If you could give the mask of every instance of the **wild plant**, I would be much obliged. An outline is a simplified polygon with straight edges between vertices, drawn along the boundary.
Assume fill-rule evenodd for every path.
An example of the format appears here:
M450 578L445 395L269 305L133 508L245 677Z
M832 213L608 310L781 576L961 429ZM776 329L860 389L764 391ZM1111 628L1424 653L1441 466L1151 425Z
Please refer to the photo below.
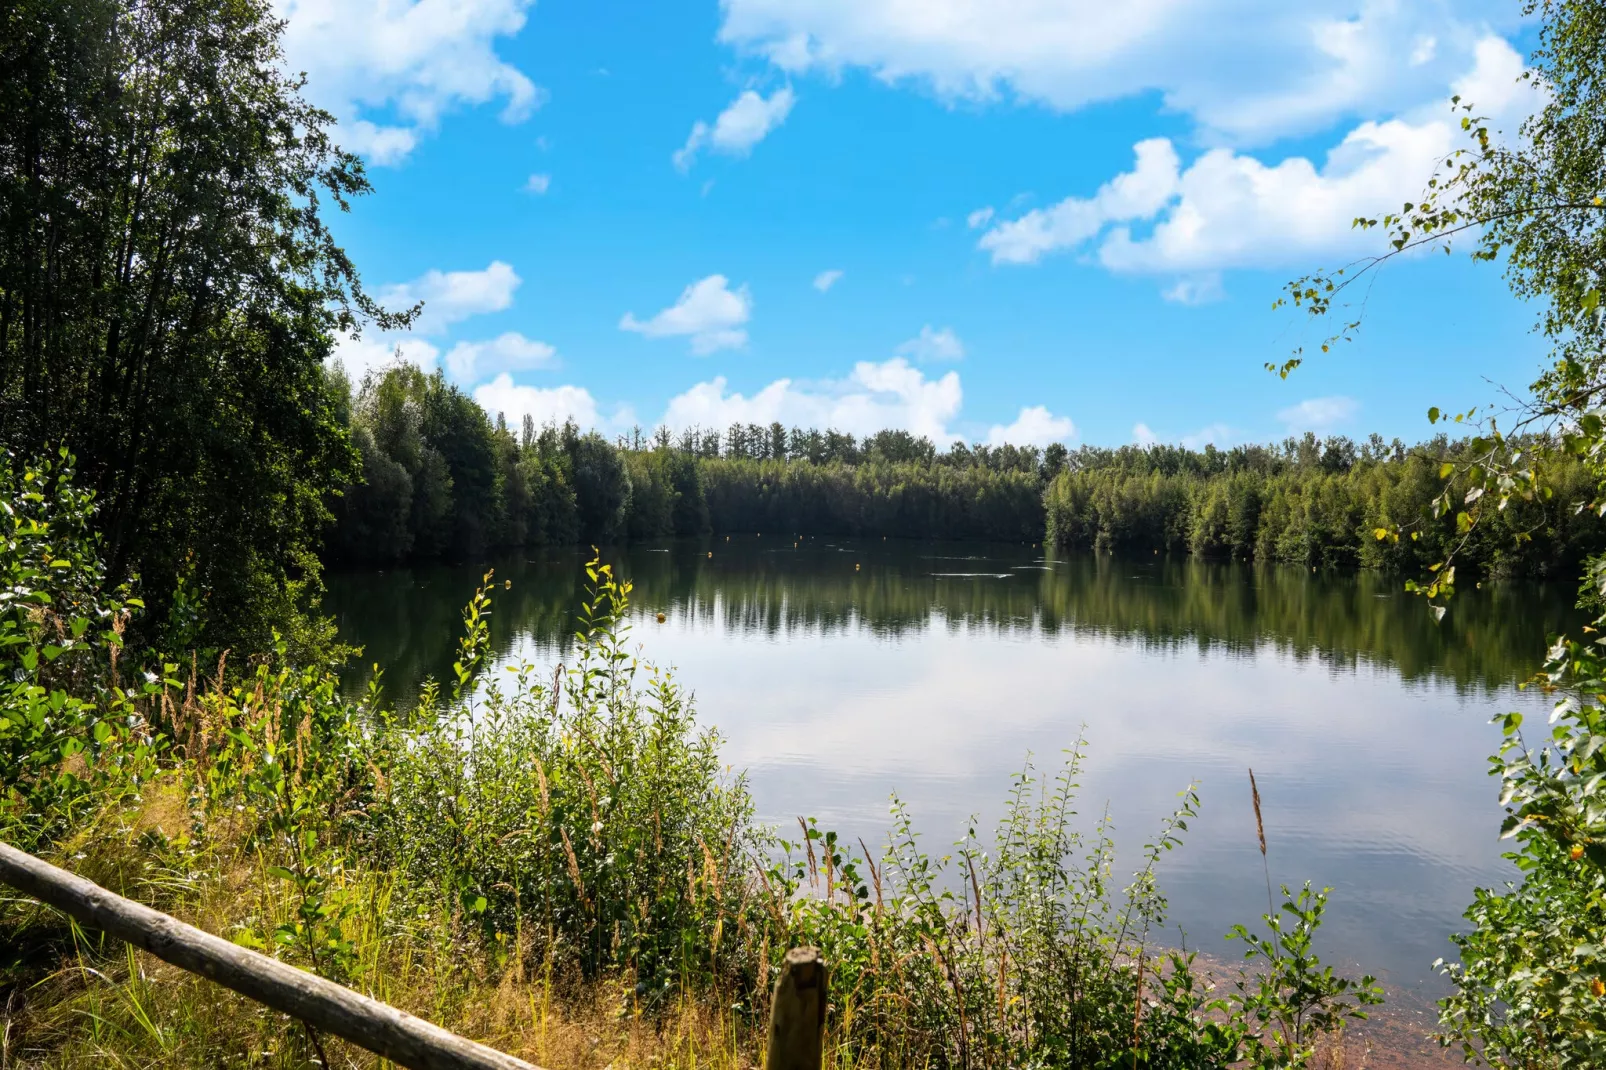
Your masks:
M1193 955L1164 948L1167 903L1157 886L1158 861L1181 843L1199 796L1191 787L1144 851L1137 873L1123 885L1107 814L1082 830L1076 794L1084 754L1080 742L1052 779L1028 764L1017 777L995 834L985 843L973 828L951 853L934 858L922 846L909 810L895 798L888 842L877 852L802 820L797 843L758 823L744 778L721 763L718 735L698 725L690 695L630 647L629 584L594 558L570 666L487 672L494 577L488 574L465 611L463 641L446 686L426 684L417 704L400 714L382 701L377 681L362 701L348 701L326 667L297 668L284 645L205 679L168 662L131 691L118 686L115 634L123 604L70 617L61 608L81 604L51 584L75 559L92 569L93 544L72 545L44 508L87 508L53 482L57 498L14 487L11 538L0 559L14 591L38 590L0 612L0 657L14 670L1 700L7 768L15 770L6 836L25 817L32 828L87 834L98 814L117 819L161 758L182 789L187 828L139 835L143 886L176 900L227 880L235 898L226 919L232 938L331 977L381 992L428 962L432 1014L464 1014L469 995L498 978L534 978L550 993L617 992L622 1013L666 1016L690 999L717 1007L733 1036L757 1036L778 964L789 946L823 948L835 976L829 1030L838 1064L869 1068L1299 1066L1314 1037L1370 998L1311 954L1325 896L1293 896L1268 942L1240 933L1263 962L1232 998L1221 997ZM146 1004L158 990L142 982L95 1012L156 1021ZM49 675L101 656L95 683L71 692ZM259 1050L266 1019L199 1057ZM129 1019L123 1036L154 1036L169 1059L173 1034ZM64 776L110 785L98 793L58 790Z
M161 679L147 673L131 687L122 687L116 670L125 625L142 604L125 588L108 591L93 525L95 506L93 495L74 486L72 459L64 450L57 457L22 463L9 454L0 454L0 786L0 829L9 841L30 848L48 844L82 820L99 790L134 788L153 768L156 741L135 704L160 690Z
M1246 1055L1254 1066L1269 1068L1300 1067L1307 1063L1319 1039L1340 1032L1350 1020L1366 1019L1365 1007L1383 1003L1383 993L1372 976L1364 976L1357 981L1338 976L1331 966L1324 966L1312 949L1331 888L1314 892L1308 882L1296 895L1283 885L1281 910L1261 916L1271 933L1266 938L1235 924L1227 935L1246 944L1245 958L1253 964L1249 973L1237 980L1229 1003L1243 1020L1255 1027L1246 1033Z
M788 910L790 938L822 946L834 970L839 1048L857 1064L873 1066L1227 1066L1239 1057L1239 1033L1210 1021L1214 999L1194 976L1192 958L1153 947L1149 940L1164 923L1165 904L1153 876L1160 855L1176 846L1199 802L1192 788L1145 853L1143 866L1123 891L1113 877L1115 849L1106 815L1086 834L1075 827L1077 779L1085 751L1079 742L1053 780L1042 783L1030 764L1017 776L989 854L972 830L950 855L934 859L920 847L908 809L894 800L894 829L878 864L867 849L860 859L843 850L835 834L803 821L803 839L766 876L778 907Z
M388 747L384 797L368 838L376 863L408 872L411 888L479 927L490 941L557 970L591 978L611 969L631 972L639 1001L652 1005L683 985L724 982L752 972L746 928L757 907L751 900L751 858L768 850L768 834L756 825L744 779L729 774L718 758L718 736L696 725L688 695L668 676L629 651L626 611L631 586L595 559L586 566L593 592L582 609L575 664L545 678L527 663L472 687L470 678L488 610L483 587L467 614L468 631L453 690L457 703L422 705Z

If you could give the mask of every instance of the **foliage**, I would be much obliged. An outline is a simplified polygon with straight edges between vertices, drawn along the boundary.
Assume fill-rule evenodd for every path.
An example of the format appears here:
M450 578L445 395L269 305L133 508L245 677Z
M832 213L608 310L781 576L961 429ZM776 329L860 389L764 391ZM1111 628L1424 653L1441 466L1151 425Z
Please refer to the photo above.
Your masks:
M296 668L282 643L231 674L221 658L211 679L152 676L143 692L127 697L96 681L77 680L67 732L101 773L66 806L44 785L66 751L44 749L35 777L10 783L59 817L28 845L45 854L66 853L116 887L181 912L227 879L237 890L215 923L239 943L380 993L411 983L429 962L434 1015L462 1013L464 993L539 976L546 995L614 986L623 1016L663 1020L687 999L714 1003L734 1036L760 1037L770 986L786 949L806 941L824 947L837 975L829 1038L843 1066L992 1066L1293 1066L1309 1050L1309 1031L1287 1041L1287 1020L1323 1023L1346 1010L1343 985L1285 933L1254 1002L1219 998L1191 957L1152 946L1166 910L1154 878L1157 859L1177 845L1199 803L1190 789L1124 892L1116 892L1107 823L1084 836L1073 826L1078 750L1050 786L1023 771L990 851L973 834L945 859L926 856L901 805L887 847L855 859L835 834L807 821L796 845L756 822L746 784L720 764L716 736L697 727L689 696L668 676L632 654L626 622L631 586L593 559L573 664L548 677L526 664L511 668L508 686L490 674L490 575L464 611L465 635L448 679L429 684L406 715L384 703L377 683L360 702L346 702L326 667ZM292 1063L309 1047L327 1062L316 1035L274 1031L258 1012L205 1015L173 1001L193 987L149 985L140 967L13 899L0 904L0 933L20 1010L17 1044L101 1053L109 1042L168 1065L209 1065L279 1052ZM4 567L35 584L30 606L65 605L75 587L69 559L94 572L93 542L74 543L91 503L65 480L36 475L6 484L17 537ZM86 991L117 994L65 1029L53 1001L80 1007ZM61 651L50 664L117 647L86 623L81 648ZM55 985L66 960L83 964L83 986ZM3 707L8 719L38 696L26 686ZM1316 927L1321 910L1300 900L1302 934ZM107 711L144 734L102 731ZM12 611L8 637L36 618Z
M1135 553L1190 552L1198 556L1281 562L1322 567L1361 567L1416 574L1455 551L1463 565L1487 575L1573 575L1587 557L1606 548L1606 532L1595 513L1580 513L1576 506L1594 494L1594 477L1575 456L1552 454L1532 478L1545 493L1512 503L1469 533L1452 515L1430 508L1447 491L1439 473L1476 447L1444 438L1409 449L1375 440L1358 449L1348 439L1333 437L1321 442L1308 433L1303 440L1289 440L1280 451L1251 447L1194 452L1165 447L1085 452L1044 491L1049 544L1067 548ZM1471 477L1463 473L1452 480L1451 492L1471 489ZM1378 531L1393 532L1393 538L1377 539Z
M316 595L317 547L328 492L346 481L355 461L321 368L336 332L356 330L366 319L397 327L407 319L381 311L363 292L354 267L325 226L325 214L368 190L360 161L329 141L330 116L303 101L298 80L284 73L280 22L267 0L25 0L0 14L0 63L7 85L0 107L0 444L29 456L68 446L97 502L108 580L117 585L137 575L153 606L142 627L164 623L169 596L185 577L205 598L210 642L267 648L273 626L287 627ZM316 630L291 633L316 646Z
M1283 904L1280 913L1263 915L1271 936L1267 938L1251 933L1239 924L1227 934L1246 943L1245 959L1259 963L1260 968L1236 982L1232 1002L1248 1019L1265 1023L1265 1028L1249 1037L1248 1054L1255 1065L1285 1067L1302 1066L1318 1038L1343 1030L1347 1019L1365 1019L1365 1007L1383 1003L1382 991L1370 975L1357 981L1337 976L1330 966L1324 967L1312 952L1313 938L1320 925L1330 888L1314 893L1308 883L1295 895L1282 886Z
M1569 505L1596 515L1606 513L1598 488L1606 474L1606 304L1606 8L1594 0L1528 0L1524 12L1540 16L1539 43L1522 78L1533 86L1536 111L1515 131L1493 130L1473 101L1453 100L1470 143L1447 158L1420 200L1378 219L1356 219L1357 227L1387 230L1390 250L1338 272L1312 275L1289 283L1289 300L1320 317L1342 308L1348 288L1389 259L1426 246L1450 251L1456 239L1468 238L1474 259L1503 262L1512 293L1537 304L1536 330L1551 344L1553 362L1511 412L1429 408L1428 419L1475 427L1460 455L1443 463L1431 513L1441 523L1453 518L1454 535L1426 567L1429 579L1412 585L1442 618L1470 546L1507 515L1555 500L1544 475L1568 463L1582 467L1588 492ZM1604 617L1578 637L1557 639L1538 684L1560 696L1549 727L1537 741L1524 736L1520 715L1503 717L1505 742L1492 764L1508 813L1501 834L1517 839L1512 855L1523 877L1500 892L1480 889L1466 915L1473 931L1457 939L1464 961L1444 967L1457 989L1441 1006L1445 1042L1493 1064L1527 1068L1600 1063L1606 1050L1606 956L1602 943L1602 890L1606 875L1606 733L1599 633ZM1592 560L1585 602L1600 610L1603 561ZM1361 321L1345 321L1321 348L1351 337ZM1377 541L1397 544L1404 531L1380 524ZM1303 358L1298 353L1278 369L1285 377Z
M154 740L133 706L136 699L156 687L150 679L132 693L118 686L117 656L129 615L142 604L122 590L108 596L94 523L93 493L74 487L71 458L63 451L57 460L20 464L10 455L0 455L0 786L0 835L24 848L47 841L83 816L78 809L93 792L114 785L135 786L149 771Z
M827 535L877 535L907 538L965 538L1034 543L1041 541L1043 528L1040 482L1035 471L995 470L983 467L873 461L853 466L846 465L721 459L702 463L713 531Z

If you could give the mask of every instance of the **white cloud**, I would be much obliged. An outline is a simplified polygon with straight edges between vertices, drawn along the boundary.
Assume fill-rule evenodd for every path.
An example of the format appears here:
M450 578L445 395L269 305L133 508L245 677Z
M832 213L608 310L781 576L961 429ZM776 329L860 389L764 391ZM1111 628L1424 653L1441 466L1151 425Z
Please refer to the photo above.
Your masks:
M1293 5L1266 0L1138 0L1116 5L1092 0L927 0L921 4L900 0L724 0L721 40L789 71L864 69L888 83L915 83L946 99L1031 101L1070 111L1094 102L1159 91L1168 110L1193 116L1210 139L1243 141L1317 130L1345 116L1392 110L1442 85L1465 60L1484 26L1516 26L1517 13L1495 0L1410 4L1387 0L1315 0Z
M510 426L518 427L525 415L531 415L538 426L551 422L560 424L571 419L583 429L623 428L631 421L629 409L621 409L608 419L602 416L595 398L583 387L566 385L549 388L538 388L514 383L510 375L504 372L490 382L477 387L473 391L474 400L490 414L504 414Z
M725 276L716 273L688 285L674 304L644 322L627 312L620 322L621 329L640 333L648 337L690 336L692 351L702 356L722 348L744 346L747 340L746 330L742 327L750 318L752 302L746 285L732 292Z
M521 280L509 264L494 260L484 270L443 272L433 269L413 280L380 288L374 295L378 303L393 311L403 311L422 301L425 307L409 331L388 332L370 331L359 338L339 337L330 359L339 360L356 383L369 371L400 360L430 371L440 362L440 349L422 336L437 337L453 324L470 317L509 308ZM457 368L471 368L482 353L513 362L531 360L534 349L519 350L518 342L531 346L545 346L516 334L505 334L489 343L459 343L448 357L448 367L460 378Z
M472 316L506 309L511 306L514 293L522 281L510 265L501 261L493 261L484 270L443 272L433 269L411 282L384 287L375 295L380 304L397 312L423 301L424 309L411 329L417 334L437 334L451 324Z
M365 157L374 164L383 166L398 163L411 153L418 143L418 135L414 130L403 127L381 127L367 120L358 120L340 125L338 137L342 147Z
M935 361L952 361L962 359L965 353L964 344L949 326L934 330L929 324L923 326L918 335L900 344L894 351L901 356L911 357L920 362Z
M986 441L989 445L998 446L1007 443L1022 446L1044 447L1052 443L1067 441L1075 436L1076 430L1073 422L1070 418L1053 416L1046 407L1039 405L1021 409L1015 421L1008 425L995 425L988 432Z
M1182 435L1180 442L1186 449L1199 450L1207 445L1226 446L1240 436L1227 424L1218 422L1206 426L1194 432Z
M1211 271L1178 279L1173 285L1162 292L1163 300L1186 305L1198 305L1210 303L1221 299L1225 295L1220 272Z
M275 12L286 21L284 45L288 70L307 73L309 96L342 120L336 137L378 164L399 162L415 147L420 136L433 131L444 114L458 107L503 101L503 121L519 122L543 101L544 94L528 77L496 55L497 39L516 35L523 26L532 0L274 0Z
M725 155L744 156L770 132L784 122L796 99L790 87L782 87L766 98L752 90L743 91L716 119L712 125L700 120L695 123L685 145L673 154L673 163L682 171L689 169L699 151L706 145Z
M833 428L860 436L884 429L903 429L945 444L959 437L948 430L948 423L958 414L963 397L958 372L950 371L939 378L930 378L900 357L881 363L859 362L846 380L807 384L780 378L751 396L730 392L723 376L697 385L670 400L662 422L675 429L695 426L723 428L734 422L766 424L775 421L791 426Z
M1416 197L1447 153L1466 141L1446 106L1438 105L1406 118L1361 122L1329 153L1320 167L1305 157L1289 157L1271 165L1224 147L1208 150L1183 170L1172 142L1162 138L1138 142L1134 168L1115 177L1089 198L1069 197L1054 206L994 224L977 243L997 263L1031 263L1052 252L1081 251L1113 271L1202 276L1228 268L1270 268L1309 263L1313 257L1360 255L1378 250L1379 235L1352 228L1355 216L1396 210L1402 201ZM1474 48L1474 67L1452 87L1510 130L1536 101L1517 81L1523 60L1502 38L1485 37ZM1172 289L1178 297L1195 293L1193 286Z
M1186 449L1199 450L1208 445L1223 447L1240 438L1239 433L1223 422L1216 422L1189 433L1180 436L1175 440ZM1143 422L1134 424L1132 434L1134 443L1143 447L1155 446L1167 440Z
M1345 396L1330 396L1304 400L1277 413L1277 419L1285 424L1289 431L1328 431L1351 420L1359 410L1359 404L1355 399Z
M550 368L555 362L556 350L551 344L531 339L517 332L506 332L493 339L481 342L459 342L445 355L445 368L458 381L470 382L494 371L514 371Z
M994 209L990 206L985 206L969 213L966 218L967 226L971 229L979 229L987 225L994 216Z
M1135 146L1135 167L1106 182L1091 199L1069 197L1048 209L1035 209L1016 219L997 223L981 237L977 246L990 252L994 263L1032 263L1048 252L1079 246L1098 235L1111 221L1151 218L1177 196L1179 160L1169 138L1146 139Z
M413 337L372 332L363 337L338 336L329 363L340 362L355 388L370 372L398 363L411 364L428 371L435 367L440 355L437 347L425 340Z
M534 173L529 176L524 186L524 191L536 195L543 195L548 192L551 182L551 175L543 173Z
M839 269L829 269L820 272L814 279L812 284L815 289L823 293L828 291L838 281L842 278L844 272Z

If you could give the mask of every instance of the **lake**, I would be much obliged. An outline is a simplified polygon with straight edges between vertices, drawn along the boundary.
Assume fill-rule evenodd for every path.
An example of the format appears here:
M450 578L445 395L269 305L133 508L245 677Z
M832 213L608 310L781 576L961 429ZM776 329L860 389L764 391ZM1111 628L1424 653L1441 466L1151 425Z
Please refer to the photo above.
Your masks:
M1263 798L1272 881L1334 888L1321 948L1407 991L1440 992L1431 961L1454 950L1448 942L1476 884L1497 885L1515 871L1499 857L1497 788L1486 762L1501 738L1489 718L1511 710L1548 711L1544 697L1515 687L1539 665L1547 635L1578 622L1569 588L1509 581L1461 591L1440 624L1398 578L1161 558L1057 557L1036 547L750 536L613 548L603 556L635 584L632 640L694 691L701 720L719 729L731 767L747 771L762 817L794 827L799 813L875 844L887 831L890 792L908 803L933 854L963 835L972 814L988 829L1027 755L1049 776L1081 733L1087 740L1080 809L1088 827L1108 807L1125 860L1133 859L1189 782L1198 782L1204 808L1159 873L1173 910L1170 942L1231 954L1221 935L1235 922L1254 923L1267 902L1246 770L1253 766ZM465 605L485 567L497 569L492 638L498 660L555 664L570 657L575 613L584 593L581 551L558 550L472 564L329 575L327 603L345 640L366 648L345 684L361 688L373 661L385 668L386 693L402 701L426 677L448 675Z

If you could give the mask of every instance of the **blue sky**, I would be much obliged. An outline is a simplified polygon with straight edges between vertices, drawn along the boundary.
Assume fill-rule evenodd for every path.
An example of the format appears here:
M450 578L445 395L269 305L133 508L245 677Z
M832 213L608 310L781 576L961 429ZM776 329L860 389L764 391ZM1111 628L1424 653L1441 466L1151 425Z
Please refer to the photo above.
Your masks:
M577 420L614 434L634 426L780 421L865 432L893 425L941 439L1112 444L1153 439L1224 445L1305 430L1424 438L1427 406L1469 407L1533 380L1545 350L1494 268L1440 255L1391 265L1371 290L1361 338L1282 381L1262 369L1321 333L1271 305L1285 279L1377 249L1348 223L1417 196L1439 156L1459 142L1447 101L1458 90L1510 129L1533 104L1515 84L1531 35L1513 3L1308 2L1297 6L1250 0L922 0L734 0L689 4L554 0L281 0L289 65L308 74L308 95L339 116L338 138L367 157L376 191L336 226L373 292L394 302L425 299L425 316L411 334L344 340L339 357L355 376L395 358L437 365L493 411Z

